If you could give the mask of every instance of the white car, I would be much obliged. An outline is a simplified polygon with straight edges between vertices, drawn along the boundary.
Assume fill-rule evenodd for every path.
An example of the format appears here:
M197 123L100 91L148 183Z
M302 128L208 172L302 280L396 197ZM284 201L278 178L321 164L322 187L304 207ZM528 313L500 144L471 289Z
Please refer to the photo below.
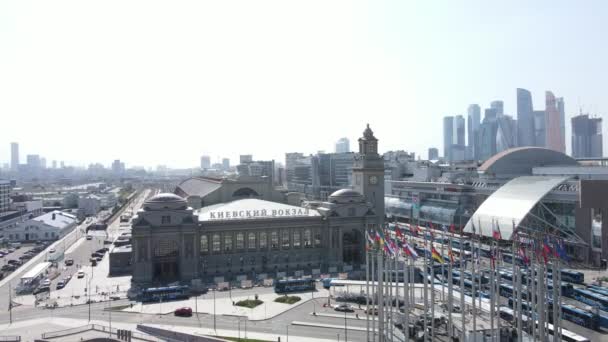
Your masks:
M77 272L77 278L83 278L85 275L84 271L81 270Z
M49 253L55 253L56 252L55 248L51 248L49 251Z
M49 287L51 283L51 281L49 279L45 279L45 280L41 282L41 284L44 288L44 286Z

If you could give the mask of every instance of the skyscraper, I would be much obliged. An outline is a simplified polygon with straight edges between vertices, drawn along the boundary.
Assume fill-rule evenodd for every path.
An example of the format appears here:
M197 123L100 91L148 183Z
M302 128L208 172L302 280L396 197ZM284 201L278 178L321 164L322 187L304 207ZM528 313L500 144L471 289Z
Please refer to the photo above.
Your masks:
M446 116L443 120L443 132L444 154L444 158L448 161L452 161L451 147L453 143L454 139L454 118L451 116Z
M534 146L541 147L546 147L546 127L545 110L542 111L533 111L534 129Z
M335 144L335 152L338 153L345 153L350 152L350 150L349 139L344 137L342 138L340 138Z
M503 115L504 115L504 102L500 100L495 100L490 103L490 107L495 110L497 116L499 117Z
M566 138L565 131L565 106L563 97L560 97L556 99L556 103L557 109L559 113L560 124L560 128L561 140L563 143L562 151L566 152L565 151Z
M455 161L464 160L466 156L465 151L466 147L465 142L465 124L464 117L460 115L444 117L444 156L447 161Z
M572 118L572 156L575 158L596 158L603 157L602 135L601 118L590 118L588 114L584 115L581 114Z
M439 153L437 148L429 148L428 151L428 160L438 160L439 158Z
M564 137L562 136L560 124L560 113L558 108L556 99L554 95L551 91L546 91L545 96L545 102L546 106L545 110L546 134L546 147L550 149L564 153L565 151Z
M535 131L533 109L531 93L527 89L517 88L517 129L518 139L517 137L518 146L535 146Z
M19 161L20 163L19 156L19 147L18 143L12 141L11 146L11 169L14 171L18 171L19 167Z
M472 104L468 106L467 115L467 146L467 159L475 160L479 160L479 131L481 118L480 117L480 106L476 104Z
M211 167L211 161L210 156L204 155L200 157L200 168L203 169L210 169Z
M223 170L228 171L230 168L230 159L228 158L223 158L222 161L222 166Z

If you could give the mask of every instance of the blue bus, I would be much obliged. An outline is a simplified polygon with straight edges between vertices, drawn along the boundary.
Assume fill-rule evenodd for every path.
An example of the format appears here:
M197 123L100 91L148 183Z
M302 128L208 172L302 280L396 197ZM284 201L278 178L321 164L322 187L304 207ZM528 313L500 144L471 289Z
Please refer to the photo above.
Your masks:
M608 311L608 297L586 290L587 289L576 288L573 292L573 297L577 300L589 305L597 307L604 311Z
M570 305L561 305L562 318L589 329L598 330L600 325L600 317L598 314ZM550 324L553 323L553 303L550 299L546 314ZM521 307L523 311L529 311L530 309L527 301L522 301ZM514 298L510 297L508 301L509 307L514 308L515 303Z
M339 278L324 278L321 280L323 287L323 288L328 289L332 286L331 281L334 280L339 280Z
M503 253L503 260L504 262L512 264L513 262L513 254ZM521 257L517 256L515 257L516 263L517 265L521 266L525 266L523 261Z
M567 320L589 329L598 330L600 325L600 318L598 314L569 305L561 305L562 317ZM548 317L551 321L552 316Z
M150 288L144 289L141 293L140 297L142 302L161 302L173 300L180 300L189 298L189 287L184 285L182 286L179 285L177 286L160 287L154 288Z
M562 296L568 297L572 297L574 289L573 285L568 283L564 284L560 284L560 291ZM548 282L547 284L547 288L550 292L549 293L552 297L553 286L553 282Z
M569 270L565 269L560 271L561 282L562 281L578 284L584 284L584 273L577 271ZM548 270L548 278L552 279L552 270L550 267Z
M316 287L315 286L315 279L292 279L290 280L279 280L275 282L274 287L274 291L277 293L303 292L310 291L314 291Z
M517 295L516 291L514 290L513 286L506 284L500 284L499 291L499 295L506 298L512 297L516 297ZM522 290L521 297L524 301L528 299L528 292L526 287L522 285Z
M608 296L608 289L606 288L594 285L588 285L587 288L587 290L606 296Z

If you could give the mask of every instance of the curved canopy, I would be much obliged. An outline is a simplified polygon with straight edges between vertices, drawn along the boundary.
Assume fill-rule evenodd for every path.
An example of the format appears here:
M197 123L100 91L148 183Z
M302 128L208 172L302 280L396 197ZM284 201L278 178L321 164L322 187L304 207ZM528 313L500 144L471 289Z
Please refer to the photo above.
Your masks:
M506 150L496 154L484 162L478 169L478 170L487 174L501 175L528 175L532 174L532 168L540 166L563 166L578 165L578 162L564 153L545 148L537 147L518 147Z
M483 202L467 223L464 229L465 232L472 232L472 223L475 223L476 233L480 233L485 236L492 236L492 220L495 220L499 225L502 238L509 240L513 232L513 225L518 226L534 206L554 188L569 178L566 176L522 176L511 180L498 189Z

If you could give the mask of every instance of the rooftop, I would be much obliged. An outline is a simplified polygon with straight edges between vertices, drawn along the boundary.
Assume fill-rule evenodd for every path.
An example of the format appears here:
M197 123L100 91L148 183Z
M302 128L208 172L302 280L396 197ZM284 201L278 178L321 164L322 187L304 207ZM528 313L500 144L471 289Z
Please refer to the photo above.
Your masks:
M34 218L32 220L45 223L44 224L58 228L63 228L69 225L77 222L76 216L60 211L57 210L50 212Z

